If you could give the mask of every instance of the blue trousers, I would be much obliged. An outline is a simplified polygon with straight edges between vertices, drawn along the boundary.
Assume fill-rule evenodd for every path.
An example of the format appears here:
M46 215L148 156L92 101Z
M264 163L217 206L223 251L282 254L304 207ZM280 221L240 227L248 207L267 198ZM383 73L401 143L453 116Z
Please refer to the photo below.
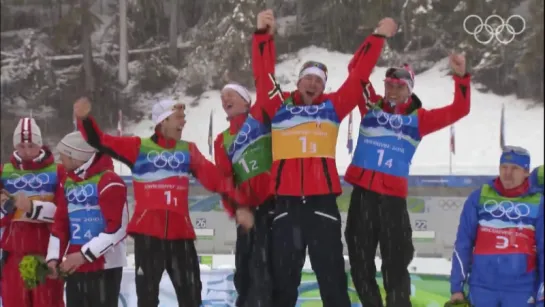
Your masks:
M526 292L502 291L472 286L469 290L469 298L473 307L533 307L537 305L535 303L536 299L533 288Z

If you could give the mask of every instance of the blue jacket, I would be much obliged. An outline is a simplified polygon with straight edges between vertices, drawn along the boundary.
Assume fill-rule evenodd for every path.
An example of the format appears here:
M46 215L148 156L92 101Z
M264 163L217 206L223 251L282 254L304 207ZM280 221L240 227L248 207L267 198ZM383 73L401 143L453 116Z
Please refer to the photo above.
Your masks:
M471 286L477 286L499 291L526 291L530 288L535 289L537 295L539 287L543 285L544 263L544 206L543 195L537 195L536 190L532 189L519 197L534 196L538 203L531 204L520 202L520 198L512 198L502 197L492 182L471 193L465 203L460 218L452 260L452 266L450 279L451 287L451 293L463 292L466 282ZM533 259L532 252L535 248L537 259ZM523 240L534 235L536 240Z

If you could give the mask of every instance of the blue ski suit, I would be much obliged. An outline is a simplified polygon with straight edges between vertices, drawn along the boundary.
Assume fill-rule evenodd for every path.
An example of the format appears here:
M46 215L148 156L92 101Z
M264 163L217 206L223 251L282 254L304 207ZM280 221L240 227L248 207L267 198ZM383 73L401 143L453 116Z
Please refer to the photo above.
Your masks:
M502 196L492 181L472 193L465 202L460 218L452 260L452 267L450 280L452 293L462 292L467 281L469 288L469 299L474 307L520 307L535 306L540 299L543 307L544 242L544 206L543 195L531 187L526 193L514 198Z

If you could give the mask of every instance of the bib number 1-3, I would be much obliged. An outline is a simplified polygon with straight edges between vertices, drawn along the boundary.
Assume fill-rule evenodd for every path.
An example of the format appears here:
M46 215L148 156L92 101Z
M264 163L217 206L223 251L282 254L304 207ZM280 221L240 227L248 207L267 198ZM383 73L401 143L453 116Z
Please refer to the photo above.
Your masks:
M393 163L392 159L391 158L384 161L384 156L385 150L383 149L377 149L378 157L378 163L377 161L378 166L380 166L384 165L389 168L391 168Z

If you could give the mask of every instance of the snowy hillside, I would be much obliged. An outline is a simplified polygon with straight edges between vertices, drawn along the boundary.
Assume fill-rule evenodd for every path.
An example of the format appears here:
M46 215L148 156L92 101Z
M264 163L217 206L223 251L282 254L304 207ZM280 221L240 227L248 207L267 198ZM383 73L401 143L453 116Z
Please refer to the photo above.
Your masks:
M472 104L470 114L455 125L456 137L456 154L453 158L453 174L478 174L489 175L497 172L500 151L499 142L501 105L506 104L506 139L508 144L523 146L532 153L532 166L542 164L544 160L543 128L544 118L542 106L530 107L531 102L516 99L512 96L501 97L493 94L480 93L476 89L478 85L472 84ZM282 59L277 66L276 75L284 90L294 90L299 67L307 60L316 59L325 63L329 70L329 78L325 90L330 91L338 88L347 76L347 65L352 55L328 51L321 48L309 47ZM184 139L195 142L199 148L208 158L208 128L210 111L214 111L214 136L228 126L221 105L219 91L208 91L200 97L198 107L188 108L187 115L188 120L183 135ZM426 137L421 143L413 161L412 174L426 175L449 174L449 129L447 128ZM454 89L452 80L448 73L448 64L445 60L440 62L431 69L416 76L415 91L422 101L425 108L435 108L452 103ZM349 120L345 119L341 126L337 146L337 164L340 174L344 173L351 160L346 147ZM147 119L135 125L129 126L124 131L140 136L149 136L152 132L152 123ZM383 78L386 68L376 68L371 77L374 86L378 93L383 93ZM153 99L146 99L139 102L143 111L150 109L154 101L160 96ZM354 112L354 134L355 139L360 117L357 108ZM177 93L182 101L193 101L194 97L184 97L183 93Z

